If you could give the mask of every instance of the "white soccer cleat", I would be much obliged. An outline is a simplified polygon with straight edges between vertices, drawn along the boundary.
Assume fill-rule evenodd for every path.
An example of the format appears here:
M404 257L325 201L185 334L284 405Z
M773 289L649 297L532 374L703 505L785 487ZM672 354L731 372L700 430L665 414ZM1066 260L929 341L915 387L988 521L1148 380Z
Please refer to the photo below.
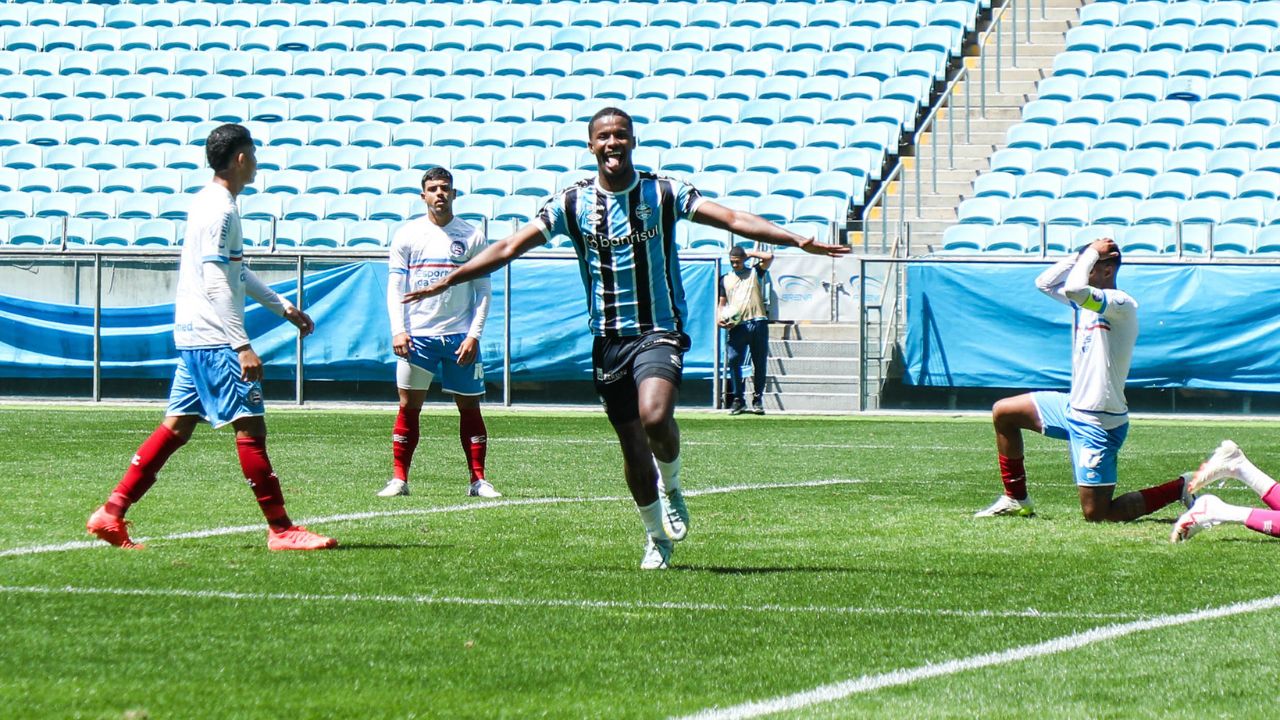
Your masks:
M1170 538L1171 543L1185 542L1202 530L1212 528L1220 523L1218 510L1225 504L1214 495L1203 495L1198 498L1190 509L1184 513L1175 521Z
M468 492L468 496L486 498L498 498L502 497L501 493L496 490L491 483L483 479L479 479L470 484Z
M1239 478L1239 467L1246 458L1237 444L1230 440L1224 440L1207 460L1200 467L1187 485L1187 493L1198 493L1211 484L1230 478Z
M670 558L674 550L674 543L668 540L655 538L648 536L645 551L640 566L640 570L668 570Z
M410 492L407 481L392 478L383 489L376 493L377 496L382 497L409 496Z
M688 528L688 511L681 491L677 489L666 492L660 481L659 486L659 497L662 514L662 528L668 539L677 542L681 541L687 536Z
M1006 516L1029 517L1034 516L1035 512L1029 496L1020 501L1005 495L1000 495L992 505L975 513L973 517L985 517Z

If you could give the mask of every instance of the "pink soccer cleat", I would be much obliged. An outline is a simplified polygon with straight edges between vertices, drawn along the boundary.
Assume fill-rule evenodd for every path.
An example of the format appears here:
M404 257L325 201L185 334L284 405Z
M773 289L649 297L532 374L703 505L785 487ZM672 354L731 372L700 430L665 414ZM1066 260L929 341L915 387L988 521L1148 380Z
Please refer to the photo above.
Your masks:
M126 549L132 549L139 550L145 547L140 544L134 543L129 536L128 527L130 523L122 518L111 515L106 511L105 506L101 506L91 515L86 524L86 531L111 545Z
M317 550L334 548L338 544L337 540L308 531L305 527L297 526L292 526L280 532L269 529L267 533L269 550L277 551L286 550Z

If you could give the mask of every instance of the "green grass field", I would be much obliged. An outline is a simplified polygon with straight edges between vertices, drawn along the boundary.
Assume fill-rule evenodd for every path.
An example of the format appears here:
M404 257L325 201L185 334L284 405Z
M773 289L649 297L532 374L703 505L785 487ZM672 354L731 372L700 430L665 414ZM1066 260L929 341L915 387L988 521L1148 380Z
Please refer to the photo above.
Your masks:
M130 512L135 535L151 539L143 553L82 546L84 520L115 484L134 450L159 421L160 409L8 406L0 410L3 521L0 526L0 716L20 718L369 718L454 717L662 718L725 709L724 717L750 717L743 704L779 700L780 717L1259 717L1273 713L1280 668L1275 541L1238 527L1215 529L1177 547L1166 540L1178 507L1126 525L1089 525L1080 518L1063 442L1028 438L1027 465L1037 519L971 519L999 490L990 424L985 418L739 418L683 413L684 471L693 523L668 572L639 572L643 535L621 478L619 452L602 413L488 412L490 478L506 496L498 502L467 498L453 412L433 412L425 419L411 498L374 498L389 475L392 411L274 411L269 448L293 516L343 543L332 553L268 553L256 504L240 477L230 432L204 429L171 460L153 491ZM1280 472L1280 426L1273 423L1135 421L1121 458L1121 490L1156 484L1196 466L1224 436L1236 439L1261 468ZM1224 617L1189 613L1260 599L1268 601ZM1219 491L1232 503L1258 504L1239 486ZM1097 627L1115 635L1084 643L1075 635Z

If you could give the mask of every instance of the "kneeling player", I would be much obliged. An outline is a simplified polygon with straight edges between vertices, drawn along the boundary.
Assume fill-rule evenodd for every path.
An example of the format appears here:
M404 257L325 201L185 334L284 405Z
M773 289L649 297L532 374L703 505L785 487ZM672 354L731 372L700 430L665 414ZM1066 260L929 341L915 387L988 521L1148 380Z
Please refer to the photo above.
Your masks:
M1189 473L1162 485L1113 497L1117 481L1117 457L1128 431L1127 401L1123 392L1138 331L1136 301L1115 286L1121 259L1119 250L1111 239L1101 239L1047 269L1036 280L1037 287L1050 297L1071 307L1075 312L1071 392L1035 392L999 400L992 409L1004 492L991 506L974 514L977 518L1001 515L1028 516L1035 514L1026 487L1022 430L1030 430L1070 442L1070 453L1083 516L1090 521L1128 521L1155 511L1177 500L1189 501L1184 491Z
M420 435L420 413L433 376L440 376L442 390L453 396L460 415L459 436L470 469L469 495L489 498L501 496L485 478L487 432L479 405L484 392L484 371L479 355L479 344L490 302L490 280L485 276L460 285L436 297L409 304L403 302L404 293L430 285L480 252L485 246L484 236L475 226L453 215L452 206L455 196L451 173L442 168L432 168L423 175L421 196L427 205L427 214L407 223L396 234L390 248L387 301L394 352L400 357L397 367L399 410L393 433L394 476L377 495L387 497L409 494L408 472Z

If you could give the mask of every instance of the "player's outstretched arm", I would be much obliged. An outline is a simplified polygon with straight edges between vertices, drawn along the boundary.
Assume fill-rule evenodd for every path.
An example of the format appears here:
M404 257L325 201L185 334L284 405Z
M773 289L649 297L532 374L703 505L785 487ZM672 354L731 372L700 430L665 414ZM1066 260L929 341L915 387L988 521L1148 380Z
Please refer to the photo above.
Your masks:
M782 246L797 247L811 254L834 256L847 254L852 250L848 246L819 243L813 238L807 238L787 230L755 214L731 209L709 200L703 200L694 211L693 220L699 223L713 226L756 241Z
M509 263L521 255L543 244L545 240L540 224L533 222L524 226L508 237L491 245L440 280L422 289L409 292L404 295L403 302L408 303L437 295L456 285L480 277L486 276Z

